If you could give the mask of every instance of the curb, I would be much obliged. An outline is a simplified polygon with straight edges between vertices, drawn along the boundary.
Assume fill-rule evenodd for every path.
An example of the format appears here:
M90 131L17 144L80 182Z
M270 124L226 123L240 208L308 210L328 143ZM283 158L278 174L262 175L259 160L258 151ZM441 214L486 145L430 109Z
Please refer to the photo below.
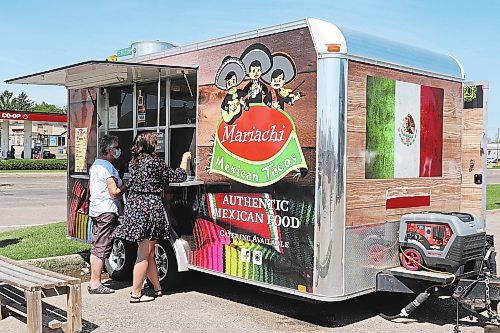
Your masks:
M37 171L39 172L1 172L0 170L0 177L6 178L8 177L17 176L15 177L22 176L30 176L28 177L35 176L45 176L49 175L60 176L64 175L64 176L68 175L66 170L56 170L58 171L43 172Z
M82 263L87 262L89 262L90 258L90 252L84 252L80 254L75 254L60 256L42 258L32 259L21 260L21 262L24 262L30 264L37 264L52 261L61 262L70 261L74 261L76 262L81 261Z

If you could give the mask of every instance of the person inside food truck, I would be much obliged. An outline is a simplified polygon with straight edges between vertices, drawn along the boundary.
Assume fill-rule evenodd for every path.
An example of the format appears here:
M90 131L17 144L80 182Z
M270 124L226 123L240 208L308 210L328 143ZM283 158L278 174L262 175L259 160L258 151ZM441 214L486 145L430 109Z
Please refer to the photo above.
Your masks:
M109 294L115 291L103 285L101 281L101 275L103 268L105 259L111 252L113 241L113 234L115 229L118 224L118 216L123 213L123 207L122 196L127 187L123 182L112 162L119 158L121 154L118 137L111 135L104 135L99 142L99 149L100 157L94 162L89 171L90 177L90 198L89 215L92 219L93 226L92 233L92 241L90 261L91 267L91 277L88 288L89 294Z

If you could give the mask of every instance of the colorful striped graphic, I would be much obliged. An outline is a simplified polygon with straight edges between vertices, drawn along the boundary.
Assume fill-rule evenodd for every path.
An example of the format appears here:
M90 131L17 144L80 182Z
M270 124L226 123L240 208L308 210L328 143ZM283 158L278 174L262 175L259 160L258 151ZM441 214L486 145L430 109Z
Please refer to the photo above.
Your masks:
M191 265L242 278L281 286L305 292L312 292L313 247L314 213L314 204L309 202L287 200L285 205L281 204L270 193L206 193L201 203L199 216L195 222L193 232L192 252L189 258ZM276 216L300 217L301 224L300 228L295 228L273 225ZM275 200L272 205L270 200Z
M365 179L372 179L434 177L440 177L442 173L443 118L443 105L444 93L443 89L425 86L382 78L367 76L366 105L366 144Z

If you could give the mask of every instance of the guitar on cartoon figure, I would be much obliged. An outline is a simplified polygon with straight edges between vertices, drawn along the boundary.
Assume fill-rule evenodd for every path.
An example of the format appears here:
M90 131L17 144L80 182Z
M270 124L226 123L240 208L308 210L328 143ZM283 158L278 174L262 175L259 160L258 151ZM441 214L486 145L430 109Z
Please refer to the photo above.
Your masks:
M242 108L246 111L250 108L247 103L248 98L256 95L259 91L254 89L250 89L246 95L242 97L237 98L236 96L232 95L232 100L226 100L222 103L228 106L224 109L222 113L222 117L225 122L230 125L237 119L241 116Z

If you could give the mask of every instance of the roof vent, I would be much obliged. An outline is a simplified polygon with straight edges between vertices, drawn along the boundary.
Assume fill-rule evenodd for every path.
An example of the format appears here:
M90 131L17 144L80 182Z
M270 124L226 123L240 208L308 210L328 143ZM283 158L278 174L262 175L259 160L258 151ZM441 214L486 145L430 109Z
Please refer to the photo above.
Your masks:
M141 41L139 42L135 42L131 44L132 54L132 58L143 56L149 54L161 52L171 48L176 47L172 44L167 42L153 41Z

